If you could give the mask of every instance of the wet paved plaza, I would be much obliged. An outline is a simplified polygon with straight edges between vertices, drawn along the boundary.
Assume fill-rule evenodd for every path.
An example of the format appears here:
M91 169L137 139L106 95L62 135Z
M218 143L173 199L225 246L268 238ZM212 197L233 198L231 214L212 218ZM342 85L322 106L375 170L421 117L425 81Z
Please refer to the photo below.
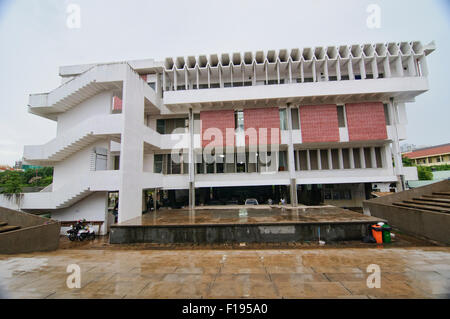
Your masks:
M450 247L416 247L404 248L277 249L263 250L139 250L62 249L52 252L15 255L0 255L0 284L11 298L450 298ZM68 275L66 269L69 264L78 264L81 269L81 289L68 289L66 282ZM368 288L366 282L369 275L366 271L369 264L378 264L381 269L381 288Z

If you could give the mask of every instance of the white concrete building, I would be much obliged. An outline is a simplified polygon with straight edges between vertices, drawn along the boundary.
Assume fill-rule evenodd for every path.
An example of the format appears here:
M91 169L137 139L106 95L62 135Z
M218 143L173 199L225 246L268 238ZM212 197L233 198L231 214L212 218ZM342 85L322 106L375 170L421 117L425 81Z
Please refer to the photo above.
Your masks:
M435 49L434 44L423 45L419 42L400 42L290 49L168 58L163 61L145 60L100 64L65 66L60 68L61 85L49 93L30 95L28 111L34 114L57 121L57 136L44 145L24 146L24 160L27 164L54 166L54 183L42 192L24 194L20 205L23 210L51 210L53 218L63 220L104 220L107 213L108 192L119 192L119 222L140 216L143 210L143 190L156 189L169 197L169 204L196 205L241 201L245 197L256 197L260 200L287 198L293 205L319 197L321 201L347 207L358 206L372 188L386 190L392 182L401 188L403 172L399 143L406 138L406 104L429 88L426 56ZM202 150L211 153L212 140L220 147L212 151L214 162L202 155ZM176 157L175 150L180 154L180 161L172 161Z

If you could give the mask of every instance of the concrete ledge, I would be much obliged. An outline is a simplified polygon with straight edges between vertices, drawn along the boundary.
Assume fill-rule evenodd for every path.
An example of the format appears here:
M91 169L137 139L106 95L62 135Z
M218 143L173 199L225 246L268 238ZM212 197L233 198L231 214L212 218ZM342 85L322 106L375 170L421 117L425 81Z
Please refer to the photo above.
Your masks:
M49 219L29 214L0 207L0 220L6 222L11 225L19 226L22 228L17 230L0 234L0 253L3 254L28 253L27 252L56 250L59 246L60 226L59 222Z
M267 243L284 242L318 241L320 227L320 239L327 241L354 240L361 240L363 236L367 235L368 226L374 223L373 221L364 221L366 222L303 223L291 224L287 223L265 224L241 224L243 225L229 224L199 225L172 225L168 226L164 225L152 226L121 226L115 225L111 227L110 238L110 243L114 244L135 243L238 243L242 242L251 243L263 242Z

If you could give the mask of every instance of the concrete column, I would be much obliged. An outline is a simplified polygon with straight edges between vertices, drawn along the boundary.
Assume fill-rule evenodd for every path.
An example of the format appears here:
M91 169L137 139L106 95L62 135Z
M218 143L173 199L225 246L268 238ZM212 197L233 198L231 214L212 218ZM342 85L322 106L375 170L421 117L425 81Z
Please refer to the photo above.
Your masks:
M292 206L298 206L297 191L297 187L295 171L295 162L293 142L292 129L292 121L291 106L288 102L286 112L287 110L288 133L288 161L290 180L290 194L291 202Z
M137 74L128 66L124 64L125 79L123 83L123 96L122 125L123 129L121 137L120 170L118 220L119 223L142 215L142 189L141 182L143 170L143 141L144 117L144 100L143 87L144 83Z
M330 170L333 169L332 155L331 150L332 149L328 149L327 151L328 161L328 166Z
M339 169L344 169L343 155L342 150L340 147L338 150L339 165Z
M377 168L376 156L375 147L371 147L370 149L371 155L371 167L373 168Z
M192 108L190 108L189 111L189 136L190 134L189 143L189 163L188 168L189 166L189 205L190 209L194 209L195 207L195 175L194 152L194 117Z
M321 159L321 154L320 149L317 149L317 158L318 170L322 170Z
M364 148L362 147L360 147L360 164L362 169L366 168L366 164L365 157Z
M394 127L393 134L392 149L395 167L395 173L397 176L397 188L400 192L405 189L404 180L403 167L399 142L398 135L398 127L397 127L399 120L397 114L395 111L395 103L392 97L390 103L388 104L389 116L391 118L392 124Z
M310 154L310 150L308 148L306 151L307 166L307 170L311 170Z
M355 168L354 158L353 149L354 148L350 148L349 151L349 156L350 168L353 169Z

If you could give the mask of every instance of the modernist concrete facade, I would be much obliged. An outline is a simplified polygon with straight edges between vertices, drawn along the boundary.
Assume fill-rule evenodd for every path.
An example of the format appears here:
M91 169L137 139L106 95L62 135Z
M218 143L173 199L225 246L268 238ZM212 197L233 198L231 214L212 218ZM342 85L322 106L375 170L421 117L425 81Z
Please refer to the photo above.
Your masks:
M102 220L106 218L108 192L119 191L119 222L142 215L143 189L182 190L188 195L190 207L203 202L204 190L226 187L283 186L291 204L296 205L304 192L315 185L321 185L326 201L348 201L343 206L353 206L355 197L363 201L366 184L383 189L395 182L400 190L404 182L399 141L406 139L406 104L429 88L426 56L434 50L434 44L424 45L419 42L401 42L350 45L167 58L163 61L143 60L103 64L65 66L60 68L61 86L48 93L30 95L28 109L31 113L57 121L57 137L46 144L24 147L24 161L29 164L54 166L54 183L43 192L24 194L21 204L22 210L53 210L52 218L63 220L79 219Z

